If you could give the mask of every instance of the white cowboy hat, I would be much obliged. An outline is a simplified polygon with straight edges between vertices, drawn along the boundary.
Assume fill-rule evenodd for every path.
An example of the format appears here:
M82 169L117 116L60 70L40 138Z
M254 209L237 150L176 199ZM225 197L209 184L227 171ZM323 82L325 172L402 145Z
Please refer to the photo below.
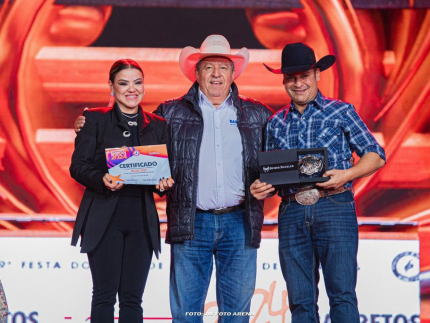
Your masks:
M248 49L244 47L236 54L231 54L230 45L226 38L221 35L210 35L205 39L200 48L200 51L190 46L185 47L180 54L179 60L180 66L184 74L190 81L194 82L196 81L195 70L196 64L203 58L211 56L216 56L227 57L234 63L235 71L234 80L241 75L248 63L249 59L249 53Z

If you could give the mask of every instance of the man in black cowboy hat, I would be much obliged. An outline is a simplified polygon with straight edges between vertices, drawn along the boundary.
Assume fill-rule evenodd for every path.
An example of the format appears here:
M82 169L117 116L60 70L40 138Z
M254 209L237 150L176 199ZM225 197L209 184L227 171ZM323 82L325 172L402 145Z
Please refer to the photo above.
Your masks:
M283 83L291 101L290 105L280 110L269 119L266 131L265 151L327 147L328 154L328 170L322 175L331 179L311 187L292 187L280 189L278 193L282 198L279 213L278 231L279 235L279 252L282 271L287 284L293 323L304 323L319 322L317 301L318 297L319 264L321 264L326 288L330 303L330 318L333 323L360 322L355 291L357 276L358 227L356 216L352 180L370 175L385 164L385 151L376 141L351 104L324 97L318 89L317 83L320 79L320 73L333 65L335 61L334 55L328 55L316 62L314 50L301 42L285 45L282 54L282 68L277 70L266 66L270 72L283 75ZM261 183L257 179L251 186L251 195L260 200L271 196L276 189L269 183ZM350 161L353 150L362 158L354 167Z

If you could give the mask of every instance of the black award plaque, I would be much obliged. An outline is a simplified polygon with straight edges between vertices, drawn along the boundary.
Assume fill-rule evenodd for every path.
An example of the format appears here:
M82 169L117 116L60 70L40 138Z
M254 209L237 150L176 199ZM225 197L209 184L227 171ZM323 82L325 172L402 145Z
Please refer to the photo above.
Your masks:
M313 184L327 181L330 177L322 177L328 167L327 147L320 148L300 149L291 149L259 153L259 161L260 181L268 183L276 187L301 184Z

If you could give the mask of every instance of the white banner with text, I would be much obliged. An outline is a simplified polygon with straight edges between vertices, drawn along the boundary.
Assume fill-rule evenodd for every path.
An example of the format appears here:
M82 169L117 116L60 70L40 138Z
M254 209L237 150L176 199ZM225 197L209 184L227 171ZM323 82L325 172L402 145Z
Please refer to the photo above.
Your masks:
M79 248L70 247L70 238L7 238L0 238L0 275L9 305L10 314L6 323L40 323L89 322L92 287L91 275L86 254L79 254ZM360 314L360 323L418 323L420 306L419 287L419 242L415 240L360 240L358 259L359 266L357 292ZM274 239L264 239L258 252L257 282L250 313L241 313L250 317L250 322L291 322L286 285L281 272L278 256L278 241ZM144 318L146 322L172 322L169 306L169 286L170 246L163 243L160 259L154 258L151 268L143 300ZM204 312L192 315L202 315L205 322L216 322L219 314L216 307L215 274L214 270ZM321 322L329 323L329 305L321 274L319 305ZM118 303L115 310L118 316Z

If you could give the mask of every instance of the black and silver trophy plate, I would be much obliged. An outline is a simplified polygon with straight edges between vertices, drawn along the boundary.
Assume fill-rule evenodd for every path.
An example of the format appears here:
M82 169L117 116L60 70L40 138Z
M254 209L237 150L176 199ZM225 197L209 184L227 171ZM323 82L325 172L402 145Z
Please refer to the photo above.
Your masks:
M260 181L271 184L277 187L299 184L313 184L327 181L330 177L322 177L328 167L327 147L320 148L300 149L291 149L259 153L259 161Z

